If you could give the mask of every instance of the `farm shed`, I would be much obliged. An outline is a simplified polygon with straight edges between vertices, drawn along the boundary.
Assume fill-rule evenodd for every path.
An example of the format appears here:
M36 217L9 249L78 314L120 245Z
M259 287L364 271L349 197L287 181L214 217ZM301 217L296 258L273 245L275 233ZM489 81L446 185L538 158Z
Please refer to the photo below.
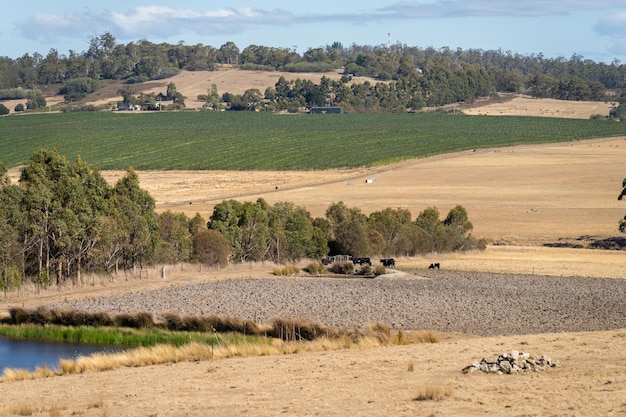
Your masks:
M312 114L342 114L343 112L343 108L339 106L322 106L318 107L311 107L310 112Z

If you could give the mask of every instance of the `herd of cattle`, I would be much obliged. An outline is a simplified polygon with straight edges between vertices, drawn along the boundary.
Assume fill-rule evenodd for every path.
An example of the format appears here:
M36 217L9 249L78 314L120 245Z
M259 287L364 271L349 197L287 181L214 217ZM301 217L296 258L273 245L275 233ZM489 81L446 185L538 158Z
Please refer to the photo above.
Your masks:
M325 265L329 265L336 262L351 262L356 265L365 265L372 266L372 262L371 258L367 257L353 257L349 255L337 255L333 256L327 256L322 259L322 263ZM386 258L384 259L380 259L380 263L385 267L395 267L395 260L392 258ZM440 263L431 263L428 269L440 269Z
M354 257L347 255L338 255L334 256L330 256L322 258L322 264L327 265L337 262L351 262L356 265L367 265L372 266L372 262L371 258L367 257ZM380 261L384 267L395 267L395 260L392 258L387 258L385 259L380 259Z

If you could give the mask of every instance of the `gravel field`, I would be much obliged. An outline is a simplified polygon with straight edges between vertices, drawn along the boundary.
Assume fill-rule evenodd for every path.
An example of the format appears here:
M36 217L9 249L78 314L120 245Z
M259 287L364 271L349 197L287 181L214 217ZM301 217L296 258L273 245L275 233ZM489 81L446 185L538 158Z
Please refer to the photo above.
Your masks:
M273 317L294 318L299 317L333 326L363 326L380 320L393 327L408 330L432 330L446 332L459 332L484 336L608 330L626 328L626 280L615 279L537 276L448 271L430 271L422 276L407 274L387 275L374 278L327 278L305 277L287 278L229 279L148 291L133 292L122 295L52 304L48 307L71 307L86 311L127 312L149 312L158 317L162 312L172 311L187 315L212 314L250 319L258 323L269 323Z

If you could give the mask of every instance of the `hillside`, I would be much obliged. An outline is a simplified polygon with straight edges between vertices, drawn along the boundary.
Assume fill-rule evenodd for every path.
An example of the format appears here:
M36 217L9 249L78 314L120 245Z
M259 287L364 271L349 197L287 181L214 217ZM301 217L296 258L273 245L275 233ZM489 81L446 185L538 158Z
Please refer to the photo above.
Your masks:
M299 73L275 71L246 71L224 65L218 71L190 71L184 70L170 78L133 85L137 93L165 93L169 83L173 82L179 91L186 97L185 102L188 109L201 108L203 103L197 99L198 95L207 93L212 84L216 85L220 95L226 92L234 94L242 94L249 89L258 89L262 94L267 87L274 86L281 76L288 80L310 80L317 84L323 76L333 80L340 80L343 70L321 73ZM456 106L461 111L470 115L500 115L554 117L582 119L588 119L594 115L608 116L613 103L589 101L568 101L552 99L535 99L525 96L506 96L504 100L495 100L481 99L471 105ZM104 87L80 101L81 104L110 105L114 107L122 98L117 91L126 84L122 81L107 80ZM46 99L48 106L54 106L63 102L63 96L52 94L59 89L47 88ZM26 100L0 100L12 113L17 104ZM379 81L369 77L355 76L349 84L368 81L373 84Z

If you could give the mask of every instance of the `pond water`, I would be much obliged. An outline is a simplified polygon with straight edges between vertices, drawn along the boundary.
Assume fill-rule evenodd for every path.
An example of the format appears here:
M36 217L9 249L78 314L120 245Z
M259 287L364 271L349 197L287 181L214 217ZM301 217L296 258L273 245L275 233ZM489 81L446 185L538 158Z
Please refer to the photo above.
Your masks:
M27 340L16 340L0 337L0 374L7 368L18 368L27 369L32 371L45 365L52 369L58 368L60 359L71 359L77 356L87 356L97 352L116 352L124 349L117 346L86 345L84 344L51 342Z

